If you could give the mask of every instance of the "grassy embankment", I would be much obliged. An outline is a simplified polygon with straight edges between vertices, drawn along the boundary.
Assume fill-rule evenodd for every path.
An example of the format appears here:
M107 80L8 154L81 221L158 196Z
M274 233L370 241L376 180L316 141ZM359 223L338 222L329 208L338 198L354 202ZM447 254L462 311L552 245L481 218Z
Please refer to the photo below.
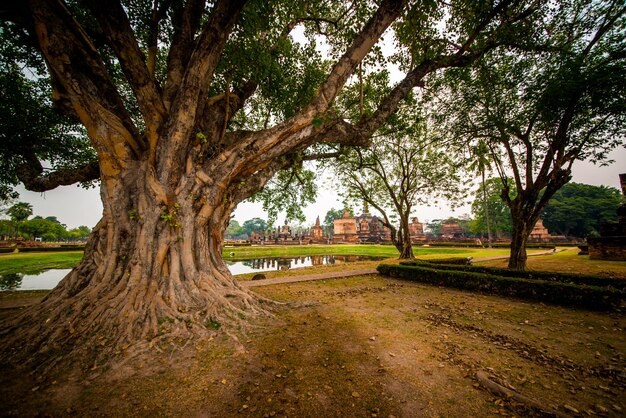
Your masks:
M398 253L394 246L386 245L313 245L309 246L271 246L226 248L223 253L225 258L232 261L262 257L276 257L322 255L344 255L349 254L386 257L397 257ZM0 274L16 273L35 274L48 269L73 268L82 258L83 253L79 251L63 252L45 252L13 253L0 255ZM418 257L431 258L453 256L471 256L475 258L491 256L506 255L509 251L505 249L484 250L480 249L456 248L426 248L416 247L415 252Z

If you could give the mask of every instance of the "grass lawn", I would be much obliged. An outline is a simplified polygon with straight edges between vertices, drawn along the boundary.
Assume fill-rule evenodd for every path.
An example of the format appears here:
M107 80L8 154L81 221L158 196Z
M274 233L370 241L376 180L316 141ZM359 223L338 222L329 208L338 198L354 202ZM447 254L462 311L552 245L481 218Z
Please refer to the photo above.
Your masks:
M262 246L225 248L223 254L226 259L242 259L260 257L283 257L303 255L321 255L325 254L342 255L349 255L351 254L373 256L390 257L397 257L399 253L394 246L390 245L307 245L303 246ZM429 247L423 247L413 246L415 257L422 258L463 257L471 256L475 258L505 255L509 253L508 249L453 248Z
M261 257L275 257L321 255L325 254L342 255L351 254L386 257L397 257L398 253L394 246L388 245L306 245L302 246L269 246L247 247L225 248L223 254L226 260L240 260ZM81 260L83 253L79 251L45 252L13 253L0 255L0 274L16 273L35 274L48 269L72 268ZM422 258L465 257L471 256L475 258L508 255L508 249L445 248L425 247L414 247L415 256Z
M49 269L63 269L72 268L82 259L83 251L64 251L62 252L43 252L37 253L33 252L23 253L13 253L0 255L0 274L20 273L29 274L36 274Z
M570 249L565 251L556 253L545 257L529 257L527 263L528 270L554 271L579 274L626 278L626 262L622 261L614 261L590 260L589 255L581 256L577 255L578 249ZM480 262L480 266L489 266L493 267L506 268L507 264L507 260L492 260L490 261Z

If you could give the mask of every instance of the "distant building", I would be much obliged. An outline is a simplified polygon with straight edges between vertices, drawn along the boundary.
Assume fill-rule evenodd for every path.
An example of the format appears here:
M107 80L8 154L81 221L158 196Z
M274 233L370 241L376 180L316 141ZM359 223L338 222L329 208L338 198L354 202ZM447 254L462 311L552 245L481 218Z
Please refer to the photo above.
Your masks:
M451 239L460 238L464 237L464 233L460 225L456 222L448 222L443 224L440 233L440 237L447 239Z
M319 215L316 219L316 222L314 226L310 231L304 238L311 243L323 243L328 242L324 235L324 231L320 224Z
M391 241L391 233L389 229L383 226L382 222L377 216L373 216L369 213L367 205L364 205L364 212L360 215L356 217L352 217L348 210L344 211L342 218L333 220L334 230L333 243L347 243L370 242L374 243L379 242L387 242Z
M412 242L422 242L426 240L426 236L425 236L422 223L420 223L417 217L412 217L412 221L409 225L409 233Z
M542 240L549 239L551 238L550 234L548 230L543 224L543 223L542 219L539 219L534 226L529 236L529 239L534 240Z

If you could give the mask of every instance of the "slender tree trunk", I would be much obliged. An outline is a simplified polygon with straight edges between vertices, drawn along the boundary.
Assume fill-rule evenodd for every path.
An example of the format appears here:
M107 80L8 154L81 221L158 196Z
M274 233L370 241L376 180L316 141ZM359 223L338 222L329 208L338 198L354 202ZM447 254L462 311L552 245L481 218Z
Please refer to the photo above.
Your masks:
M404 217L405 216L401 217L401 222L397 240L396 247L400 253L400 259L411 259L415 258L413 252L411 239L409 231L408 216Z
M521 271L527 270L526 269L527 256L526 247L527 240L531 230L528 221L521 216L514 214L512 210L513 223L513 227L511 245L510 256L508 264L508 268L512 270Z
M90 237L82 260L43 301L7 324L0 326L0 337L4 342L3 360L24 361L24 353L28 353L27 359L47 367L71 358L72 363L79 359L83 368L97 368L113 357L154 349L160 345L211 336L224 324L231 330L248 317L265 312L257 298L240 287L222 260L223 234L234 206L224 195L202 196L182 192L167 208L159 204L145 161L131 162L120 177L103 179L101 192L104 206L103 216ZM193 179L193 173L186 173Z
M482 179L483 197L485 212L485 216L487 228L488 236L488 248L492 248L492 238L490 222L490 217L488 205L486 188L485 181L485 171L483 168L482 173Z

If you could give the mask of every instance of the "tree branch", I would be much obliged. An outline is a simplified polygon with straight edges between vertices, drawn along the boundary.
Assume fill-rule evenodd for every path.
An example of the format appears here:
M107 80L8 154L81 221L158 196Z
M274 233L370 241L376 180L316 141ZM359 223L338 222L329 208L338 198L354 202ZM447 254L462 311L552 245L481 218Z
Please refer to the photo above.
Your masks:
M82 28L76 21L63 4L58 1L31 0L29 4L32 14L38 41L45 59L70 99L73 107L81 122L87 129L95 149L100 153L105 153L119 163L130 155L140 155L143 148L143 143L137 142L139 135L121 99L115 86L111 80L97 51Z
M28 190L38 192L48 191L60 186L95 180L100 178L99 162L92 162L81 167L61 169L45 174L40 162L35 158L29 158L29 161L18 168L17 173L18 178Z
M188 62L193 50L193 40L203 14L205 0L188 0L182 8L175 3L178 7L174 7L172 19L172 24L174 27L174 32L168 55L167 64L168 71L163 96L163 101L166 109L169 110L174 99L178 91L184 75L185 66Z
M198 113L204 109L210 83L230 33L235 24L244 5L244 0L218 0L215 5L209 18L197 40L176 96L171 106L170 116L166 123L162 137L167 139L167 144L160 144L157 157L158 171L163 174L161 180L173 190L179 174L182 170L186 156L184 151L193 137L192 133L196 123Z
M109 44L118 58L123 71L133 91L147 127L147 131L156 137L157 131L165 115L165 110L156 81L146 66L144 54L140 49L127 16L119 1L109 0L88 0L88 4L91 9L107 39ZM150 143L156 144L155 137Z

